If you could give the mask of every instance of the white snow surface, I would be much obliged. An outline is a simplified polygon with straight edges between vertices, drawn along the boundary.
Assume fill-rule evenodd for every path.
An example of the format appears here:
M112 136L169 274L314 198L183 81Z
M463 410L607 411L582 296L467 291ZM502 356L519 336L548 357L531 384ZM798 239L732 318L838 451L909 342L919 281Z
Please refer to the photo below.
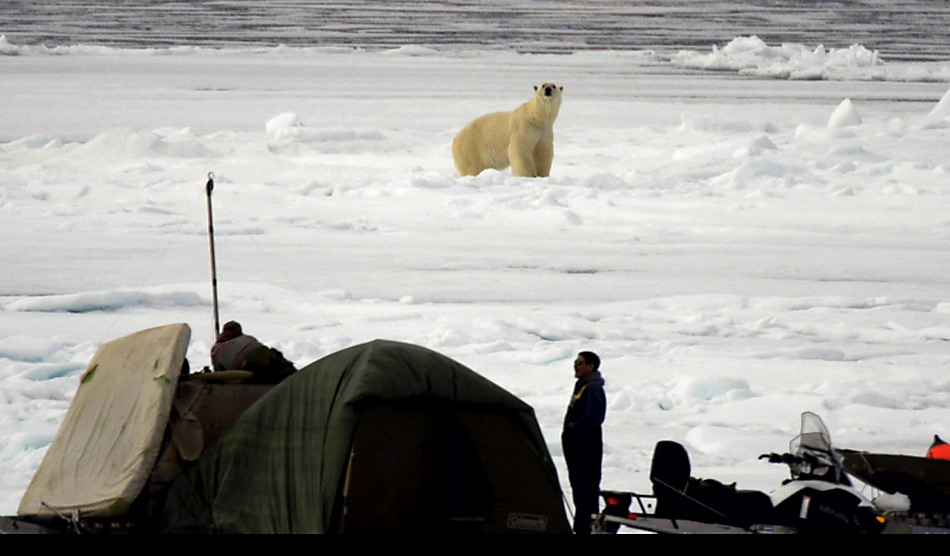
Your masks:
M207 364L212 335L205 182L213 171L216 244L222 320L233 319L302 366L347 346L381 337L420 344L457 359L533 405L566 491L570 491L558 436L573 381L571 363L577 350L599 352L608 396L603 488L645 490L654 442L671 438L688 446L695 475L765 490L777 488L787 469L756 460L760 453L785 450L806 409L823 416L837 445L855 449L923 455L934 434L950 435L950 126L946 106L948 64L905 64L896 70L859 46L842 52L764 44L744 37L710 54L684 53L669 63L645 51L526 56L503 51L297 49L120 51L112 49L19 47L0 39L0 140L0 226L5 270L0 285L0 514L13 513L69 405L81 374L99 344L144 328L185 321L194 329L188 356L194 369ZM565 86L551 178L514 178L508 170L457 178L448 146L463 124L486 112L513 109L547 80ZM832 115L849 98L840 120Z

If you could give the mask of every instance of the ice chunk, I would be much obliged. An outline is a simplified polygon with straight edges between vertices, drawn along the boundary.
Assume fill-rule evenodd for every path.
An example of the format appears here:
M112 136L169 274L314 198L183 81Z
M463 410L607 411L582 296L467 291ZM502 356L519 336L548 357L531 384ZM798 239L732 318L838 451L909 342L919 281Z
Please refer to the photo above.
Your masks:
M828 128L841 128L862 124L862 119L852 102L851 99L844 99L830 116L828 123Z
M928 119L935 120L941 120L950 117L950 89L948 89L939 102L928 115Z

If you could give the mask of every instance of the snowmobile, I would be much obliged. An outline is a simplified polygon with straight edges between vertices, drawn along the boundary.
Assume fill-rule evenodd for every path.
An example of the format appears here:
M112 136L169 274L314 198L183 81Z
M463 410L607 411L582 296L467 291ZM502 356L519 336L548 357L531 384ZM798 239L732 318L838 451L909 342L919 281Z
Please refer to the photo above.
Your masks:
M802 415L800 434L791 441L788 454L763 454L760 459L789 466L790 477L770 495L754 490L741 490L712 479L691 478L688 453L681 444L667 440L657 442L649 475L654 489L652 495L615 491L601 491L606 508L594 517L594 528L596 532L615 533L623 526L646 531L677 534L688 533L841 533L862 534L883 532L887 520L876 507L852 486L841 457L832 446L827 428L816 414L805 411Z

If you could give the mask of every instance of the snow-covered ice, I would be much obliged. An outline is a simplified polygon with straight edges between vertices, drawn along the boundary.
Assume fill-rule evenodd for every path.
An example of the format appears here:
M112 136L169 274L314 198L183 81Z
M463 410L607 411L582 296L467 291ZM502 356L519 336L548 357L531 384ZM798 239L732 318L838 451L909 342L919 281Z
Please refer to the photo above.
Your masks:
M857 44L852 45L848 48L826 48L822 45L813 46L798 44L769 45L757 36L738 37L723 47L712 46L711 52L682 51L673 56L672 63L683 67L710 70L729 70L747 76L800 80L828 79L833 80L888 80L911 81L922 80L945 81L950 80L950 66L944 62L922 63L886 63L878 52Z
M212 329L204 189L207 172L215 173L215 225L222 314L302 365L344 347L378 337L419 343L454 357L534 405L567 492L558 433L573 381L571 363L577 350L592 349L603 357L608 399L603 487L645 490L654 442L670 438L687 444L697 475L767 490L777 486L787 470L755 460L760 453L784 450L807 409L824 417L837 444L851 448L923 455L935 433L950 437L950 160L947 62L889 64L859 45L840 52L815 45L770 45L742 36L712 53L691 51L666 60L648 51L531 55L495 50L208 49L118 50L100 47L20 47L0 39L0 206L4 271L0 281L0 514L13 512L69 404L80 374L100 343L143 328L186 321L194 331L188 355L193 368L207 364ZM515 108L546 80L565 85L550 179L513 178L508 171L456 178L449 149L453 134L476 115Z

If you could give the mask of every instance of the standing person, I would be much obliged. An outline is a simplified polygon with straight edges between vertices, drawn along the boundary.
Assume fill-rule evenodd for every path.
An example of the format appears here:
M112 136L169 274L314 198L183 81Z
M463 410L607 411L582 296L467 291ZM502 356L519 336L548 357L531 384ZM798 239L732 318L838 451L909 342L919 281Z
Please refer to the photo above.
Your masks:
M585 351L579 353L574 362L574 375L577 380L566 413L561 439L575 505L574 532L578 534L589 534L591 529L591 515L597 512L603 448L602 429L606 409L605 382L599 370L600 358L593 352Z

